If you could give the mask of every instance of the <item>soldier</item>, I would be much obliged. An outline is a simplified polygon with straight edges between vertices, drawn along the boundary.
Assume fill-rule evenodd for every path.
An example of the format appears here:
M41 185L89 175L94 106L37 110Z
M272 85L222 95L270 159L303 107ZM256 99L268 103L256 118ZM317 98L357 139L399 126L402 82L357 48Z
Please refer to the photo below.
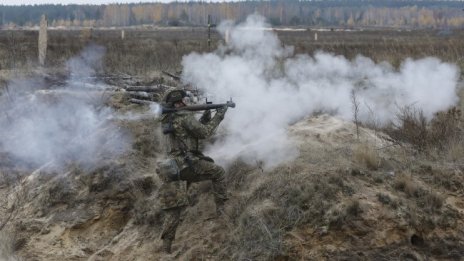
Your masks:
M161 236L163 243L163 250L169 254L171 250L171 244L175 237L176 230L180 222L181 215L187 204L187 188L189 183L207 180L211 180L213 184L213 190L216 206L216 212L219 216L223 211L224 203L227 199L227 194L224 179L225 170L220 166L215 164L212 159L203 155L200 146L200 140L211 136L224 117L228 107L226 106L216 110L215 116L211 118L211 111L205 111L200 120L195 119L193 112L187 111L180 111L164 115L162 119L163 129L163 133L166 137L167 152L169 159L160 163L157 171L164 183L160 190L160 200L165 213L165 219ZM188 97L185 91L180 89L175 89L168 92L163 99L164 106L170 108L179 108L188 105Z

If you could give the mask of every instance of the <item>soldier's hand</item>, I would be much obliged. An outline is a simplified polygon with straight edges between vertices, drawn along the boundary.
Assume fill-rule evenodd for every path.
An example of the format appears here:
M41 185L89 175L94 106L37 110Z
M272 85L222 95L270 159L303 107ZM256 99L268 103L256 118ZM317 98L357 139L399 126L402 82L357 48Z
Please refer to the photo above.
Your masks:
M228 108L228 106L224 106L222 107L217 109L217 113L223 116L224 116Z
M210 120L211 118L211 110L206 110L203 114L202 118L204 118L206 120Z
M204 124L208 123L211 119L211 110L208 110L204 111L204 112L201 118L200 117L200 122Z

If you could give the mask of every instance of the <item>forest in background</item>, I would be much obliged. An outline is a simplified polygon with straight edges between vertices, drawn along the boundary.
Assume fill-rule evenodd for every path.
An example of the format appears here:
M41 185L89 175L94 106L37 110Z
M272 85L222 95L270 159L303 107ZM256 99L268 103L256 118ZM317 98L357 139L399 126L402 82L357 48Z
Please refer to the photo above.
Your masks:
M421 28L464 28L464 1L458 1L376 0L347 0L303 1L289 0L285 1L250 1L228 2L183 2L161 3L115 4L105 5L34 5L8 6L0 5L0 28L30 27L38 25L41 14L47 14L49 26L80 27L104 27L146 25L169 26L202 26L207 25L209 15L213 24L225 20L243 21L247 16L253 13L258 13L266 17L272 26L334 26L353 27L357 26L370 27Z

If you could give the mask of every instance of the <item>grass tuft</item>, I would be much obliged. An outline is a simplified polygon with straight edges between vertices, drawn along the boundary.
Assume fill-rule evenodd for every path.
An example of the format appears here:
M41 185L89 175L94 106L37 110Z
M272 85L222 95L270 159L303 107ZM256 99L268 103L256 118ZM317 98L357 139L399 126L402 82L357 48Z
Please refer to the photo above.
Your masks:
M360 144L356 146L355 147L353 151L353 157L354 161L362 165L371 170L376 170L380 168L381 166L381 162L382 162L381 158L376 150L367 144Z

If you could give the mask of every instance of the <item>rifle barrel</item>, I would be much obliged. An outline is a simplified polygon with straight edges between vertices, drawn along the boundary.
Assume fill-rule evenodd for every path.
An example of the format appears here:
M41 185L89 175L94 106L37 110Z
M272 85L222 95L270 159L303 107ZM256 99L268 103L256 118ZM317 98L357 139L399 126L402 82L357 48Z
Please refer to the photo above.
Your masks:
M155 104L154 102L146 100L142 100L134 98L133 98L129 100L131 101L129 102L142 105L146 105Z
M162 114L171 113L179 111L199 111L206 110L217 109L221 108L225 106L233 108L235 108L235 103L229 101L229 102L221 104L201 104L191 105L183 107L177 108L167 108L163 107L162 110Z
M162 73L163 73L178 81L181 79L179 76L172 74L166 71L162 71Z
M147 92L157 92L161 91L161 89L157 87L151 86L130 86L126 88L126 91L130 91Z
M156 84L158 85L148 86L127 86L126 85L125 90L130 92L133 91L153 92L162 92L166 90L166 89L175 88L175 87L162 84Z

